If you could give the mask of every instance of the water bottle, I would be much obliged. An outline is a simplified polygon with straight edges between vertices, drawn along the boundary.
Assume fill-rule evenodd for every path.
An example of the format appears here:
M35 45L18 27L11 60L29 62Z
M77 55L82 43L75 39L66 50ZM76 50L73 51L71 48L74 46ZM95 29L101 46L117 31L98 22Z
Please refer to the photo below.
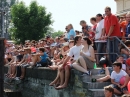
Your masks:
M94 63L94 69L98 68L97 67L96 63Z

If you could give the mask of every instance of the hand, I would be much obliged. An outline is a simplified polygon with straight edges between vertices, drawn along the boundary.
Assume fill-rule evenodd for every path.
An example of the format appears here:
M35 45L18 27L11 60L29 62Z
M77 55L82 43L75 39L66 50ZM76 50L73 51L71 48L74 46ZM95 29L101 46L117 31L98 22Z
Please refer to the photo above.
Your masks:
M130 34L128 36L130 39Z
M104 36L104 40L108 38L108 36Z
M121 89L125 87L124 86L120 86Z
M117 86L121 88L120 84L117 84Z

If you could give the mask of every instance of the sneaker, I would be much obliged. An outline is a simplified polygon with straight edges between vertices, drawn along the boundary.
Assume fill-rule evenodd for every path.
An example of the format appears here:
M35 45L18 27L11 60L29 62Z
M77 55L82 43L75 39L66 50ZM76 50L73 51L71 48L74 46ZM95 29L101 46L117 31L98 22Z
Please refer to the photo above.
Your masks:
M88 71L88 75L91 76L91 71Z
M82 73L84 74L80 76L87 76L85 75L91 76L91 71L88 71L88 73Z
M38 67L39 67L43 66L40 64L35 65Z
M19 77L16 77L15 80L19 80Z
M103 69L101 70L99 70L99 74L105 74L105 70Z

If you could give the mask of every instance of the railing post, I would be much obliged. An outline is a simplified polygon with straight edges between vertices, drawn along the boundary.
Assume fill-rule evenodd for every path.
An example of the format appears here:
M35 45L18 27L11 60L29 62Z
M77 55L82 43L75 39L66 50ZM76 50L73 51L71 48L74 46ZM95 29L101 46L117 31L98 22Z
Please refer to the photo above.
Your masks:
M4 86L3 84L5 83L3 83L4 79L4 74L3 69L4 71L4 53L5 49L4 42L4 38L0 38L0 97L4 97L3 93L4 89L3 85Z
M108 38L107 43L108 55L109 60L110 58L110 52L111 54L110 49L110 38Z

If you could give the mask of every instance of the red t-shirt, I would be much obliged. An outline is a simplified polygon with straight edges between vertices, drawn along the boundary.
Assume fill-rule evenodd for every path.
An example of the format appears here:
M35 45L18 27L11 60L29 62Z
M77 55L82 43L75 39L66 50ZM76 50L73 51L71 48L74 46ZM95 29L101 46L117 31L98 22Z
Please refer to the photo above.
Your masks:
M31 47L31 52L34 53L36 52L36 48L35 47Z
M104 26L106 31L106 35L108 35L109 31L111 26L114 26L114 29L110 36L116 36L120 37L121 36L120 29L120 25L119 24L116 16L111 14L110 16L106 16L104 20Z
M92 41L94 39L95 35L95 33L94 33L96 30L97 24L92 27L93 32L89 32L89 37Z

